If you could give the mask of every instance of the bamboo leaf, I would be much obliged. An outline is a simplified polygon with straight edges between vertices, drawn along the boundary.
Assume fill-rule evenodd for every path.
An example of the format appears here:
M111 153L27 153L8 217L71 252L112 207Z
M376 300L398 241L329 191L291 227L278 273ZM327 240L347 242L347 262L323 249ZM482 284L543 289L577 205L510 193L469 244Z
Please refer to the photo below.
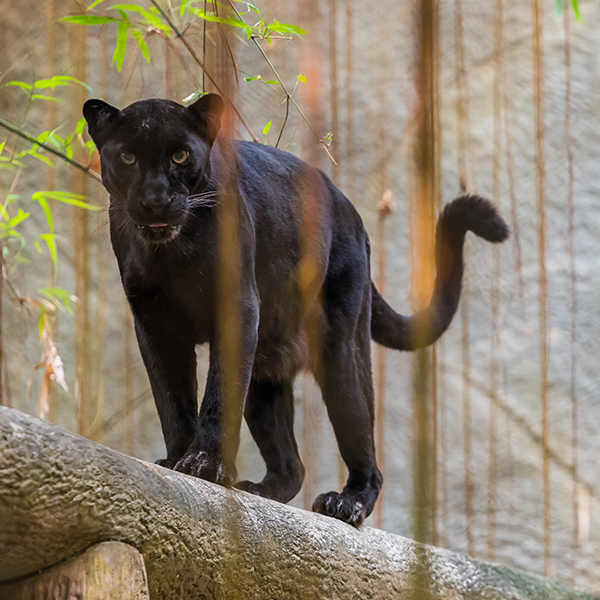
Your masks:
M46 191L42 192L37 192L31 197L37 201L37 195L42 194L46 199L53 200L63 203L91 210L102 210L103 207L86 202L86 196L60 191Z
M10 81L3 85L2 87L16 86L26 91L32 91L33 89L33 85L27 83L22 81Z
M198 8L191 8L190 11L197 16L207 21L220 23L243 29L250 34L252 33L252 28L246 24L243 20L237 18L227 17L220 17L213 15L209 14L203 10Z
M112 9L120 11L124 11L135 12L140 14L147 20L149 24L160 29L164 29L165 26L159 16L150 11L143 7L135 4L117 4L110 7Z
M134 37L137 41L142 54L148 63L150 63L150 59L149 50L146 42L143 35L138 31L133 28L130 30Z
M59 21L68 23L88 26L95 25L99 25L118 21L118 19L111 17L96 15L87 15L75 15L61 18Z
M51 209L46 199L44 192L36 192L31 196L34 201L38 202L45 214L48 225L51 232L55 231L54 230L53 219Z
M87 124L85 118L82 117L78 122L76 128L76 132L78 135L82 134Z
M263 134L266 135L267 135L271 127L272 121L270 120L263 129Z
M14 228L29 217L31 213L26 212L22 209L19 209L18 214L14 217L8 221L7 225L11 228Z
M68 312L72 312L72 304L77 302L78 298L73 294L67 290L57 287L46 287L44 288L38 289L38 293L44 296L54 304L58 308L65 308Z
M294 33L298 35L303 35L307 34L307 31L295 25L287 23L280 23L274 19L272 24L269 25L269 28L280 33Z
M112 59L112 63L116 62L118 71L120 72L122 67L125 55L128 37L128 32L130 27L128 22L122 19L119 23L117 37L117 44Z
M40 235L41 239L45 241L47 246L50 253L54 268L54 272L56 273L58 269L58 260L56 242L56 233L44 233Z
M86 10L89 11L91 10L105 0L94 0Z
M52 168L54 168L53 164L48 157L45 156L36 151L35 147L25 152L26 155L30 155L44 163L48 166Z
M62 102L62 99L53 97L51 96L37 94L33 94L31 97L32 100L45 100L49 101L58 102L58 103Z

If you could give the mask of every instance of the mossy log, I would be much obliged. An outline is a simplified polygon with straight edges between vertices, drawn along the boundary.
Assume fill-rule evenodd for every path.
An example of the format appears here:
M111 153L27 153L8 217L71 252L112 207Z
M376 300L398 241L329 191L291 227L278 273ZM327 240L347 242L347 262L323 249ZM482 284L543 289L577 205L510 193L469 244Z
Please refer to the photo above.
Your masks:
M493 564L482 563L449 551L425 546L370 527L359 530L338 521L199 480L124 455L13 409L0 408L0 599L3 586L66 561L98 543L111 540L125 543L141 552L147 574L149 595L152 600L191 599L330 599L443 598L552 600L562 598L582 599L590 597L553 581Z

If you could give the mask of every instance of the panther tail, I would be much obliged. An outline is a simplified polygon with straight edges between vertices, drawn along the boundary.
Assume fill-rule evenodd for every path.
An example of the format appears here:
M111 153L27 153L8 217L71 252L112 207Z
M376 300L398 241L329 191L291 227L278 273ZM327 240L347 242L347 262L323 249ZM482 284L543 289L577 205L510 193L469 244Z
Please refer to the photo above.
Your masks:
M509 234L508 227L495 208L488 200L474 195L464 195L446 205L439 218L436 231L436 277L434 291L429 306L412 316L404 316L391 309L372 283L372 304L371 325L373 341L390 348L400 350L414 350L433 344L448 327L457 309L461 291L461 283L463 272L463 248L466 231L471 231L488 241L497 243L506 240Z

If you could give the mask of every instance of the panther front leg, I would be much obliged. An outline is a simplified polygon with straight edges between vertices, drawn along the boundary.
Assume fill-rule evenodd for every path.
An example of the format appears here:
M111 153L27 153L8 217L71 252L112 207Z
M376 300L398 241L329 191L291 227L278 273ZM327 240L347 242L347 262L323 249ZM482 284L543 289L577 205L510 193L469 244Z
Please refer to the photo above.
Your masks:
M218 341L211 343L210 354L210 363L205 393L201 406L196 436L183 457L177 463L173 469L225 486L232 486L237 476L235 460L239 444L241 423L245 399L249 385L257 339L258 309L256 305L251 314L241 318L240 345L239 361L231 358L225 371L223 358L226 351Z
M134 313L135 331L150 382L160 420L167 452L167 458L158 460L157 464L172 469L186 452L197 434L197 389L195 343L190 333L193 328L175 311L169 325L165 325L167 320L162 312L154 314L148 307L153 307L155 302L145 303L144 295L138 295L131 304Z

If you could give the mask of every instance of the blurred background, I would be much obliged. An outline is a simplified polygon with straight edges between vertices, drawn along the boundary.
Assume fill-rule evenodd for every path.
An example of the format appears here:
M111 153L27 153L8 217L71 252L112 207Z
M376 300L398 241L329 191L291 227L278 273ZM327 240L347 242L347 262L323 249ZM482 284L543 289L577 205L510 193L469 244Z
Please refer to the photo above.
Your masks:
M98 180L98 165L80 115L86 98L99 97L121 107L142 98L165 97L184 103L201 91L218 91L232 100L233 135L289 150L324 170L359 209L371 238L373 277L389 302L406 315L419 305L419 274L428 267L419 222L423 206L432 214L465 190L491 198L511 227L511 238L500 248L468 236L463 297L452 326L435 347L416 355L373 349L377 410L377 451L385 479L383 493L367 525L548 576L600 593L600 376L600 276L598 272L600 221L598 150L600 146L600 4L587 0L566 3L543 0L380 1L369 5L355 0L226 2L139 0L134 4L45 0L0 0L0 119L1 237L3 264L0 343L1 403L42 417L130 455L151 461L165 455L161 432L108 237L107 195ZM314 497L344 481L333 433L316 387L309 376L297 378L295 429L308 476L294 506L310 508ZM240 478L261 479L265 468L245 424L238 461ZM207 351L199 348L199 385L205 381Z

